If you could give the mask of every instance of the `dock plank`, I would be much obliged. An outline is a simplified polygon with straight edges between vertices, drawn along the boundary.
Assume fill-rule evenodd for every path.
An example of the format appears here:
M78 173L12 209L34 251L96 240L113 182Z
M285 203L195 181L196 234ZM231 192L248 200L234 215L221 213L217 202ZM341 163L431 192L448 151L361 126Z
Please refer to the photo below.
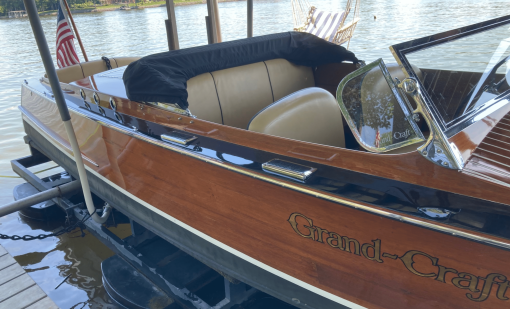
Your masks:
M1 285L0 286L0 303L5 300L22 291L36 284L29 275L26 273L9 281Z
M0 273L0 284L3 284L25 273L24 269L17 263L1 270Z
M16 263L16 262L13 257L8 254L7 254L0 257L0 271L3 269Z
M33 309L53 309L58 307L16 261L0 244L0 309L24 309L28 308Z
M25 308L26 309L59 309L56 305L49 297L45 297L39 301Z
M1 302L0 303L0 308L10 308L14 309L17 308L21 309L33 304L47 296L38 285L34 285L29 288L24 290L17 294Z

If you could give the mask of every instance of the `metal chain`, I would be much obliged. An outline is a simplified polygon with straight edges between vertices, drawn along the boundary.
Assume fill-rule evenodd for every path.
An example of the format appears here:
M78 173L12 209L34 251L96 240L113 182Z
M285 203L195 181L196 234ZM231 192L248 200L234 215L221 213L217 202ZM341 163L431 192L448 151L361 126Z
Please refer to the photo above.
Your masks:
M101 59L105 62L107 69L107 70L111 70L112 68L112 66L111 66L109 58L108 58L105 56L104 55Z
M14 235L10 236L2 234L0 234L0 239L21 240L28 241L38 239L44 239L50 237L59 236L70 232L74 230L75 228L80 227L82 233L82 237L86 235L83 232L82 224L92 216L89 213L88 215L83 217L82 220L77 221L76 223L72 225L50 234L41 234L36 236L26 235L22 236Z

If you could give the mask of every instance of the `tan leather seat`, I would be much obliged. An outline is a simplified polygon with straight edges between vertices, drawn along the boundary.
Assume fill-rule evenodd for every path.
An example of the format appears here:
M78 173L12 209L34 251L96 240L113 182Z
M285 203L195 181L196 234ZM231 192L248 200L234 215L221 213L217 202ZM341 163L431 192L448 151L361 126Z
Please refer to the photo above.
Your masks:
M192 78L187 81L188 98L189 108L192 114L196 116L197 118L221 124L223 123L221 110L214 81L210 73L205 73Z
M80 64L70 66L59 69L56 70L59 81L63 83L69 83L73 81L79 80L84 78L83 71L80 65Z
M121 67L129 65L130 63L140 59L140 57L116 57L114 58L110 58L110 62L112 66L113 69L115 63L116 67ZM112 59L114 63L113 65L112 63Z
M311 67L301 66L296 65L284 59L275 59L273 60L265 61L273 93L273 101L276 101L292 93L305 88L314 87L315 85L313 71Z
M92 61L87 62L83 62L79 64L82 66L84 76L86 77L94 75L108 70L105 62L101 59ZM110 61L111 67L116 69L117 65L115 61Z
M266 67L262 61L257 63L216 71L211 73L214 79L215 84L223 118L223 123L226 125L241 128L246 128L251 118L259 111L274 101ZM197 112L195 108L190 103L190 109Z
M68 83L82 79L86 77L94 75L107 70L105 62L101 59L99 59L70 66L56 70L59 81L64 83ZM130 63L139 59L139 57L119 57L117 58L110 58L110 62L112 69L118 67L127 65Z
M341 111L335 97L327 91L321 88L312 87L300 90L289 95L270 105L255 115L248 125L248 130L292 139L314 143L339 147L345 147L345 143L344 130Z

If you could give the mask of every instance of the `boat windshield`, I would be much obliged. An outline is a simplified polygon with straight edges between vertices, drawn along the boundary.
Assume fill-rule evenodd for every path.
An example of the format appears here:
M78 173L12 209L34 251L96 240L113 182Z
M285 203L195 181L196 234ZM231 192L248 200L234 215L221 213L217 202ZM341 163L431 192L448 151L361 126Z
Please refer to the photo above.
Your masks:
M450 127L454 120L479 109L508 93L510 88L510 27L508 23L485 31L472 31L474 34L452 39L443 39L444 43L438 44L404 53L408 63L418 66L423 73L424 77L422 83L429 98L446 127Z

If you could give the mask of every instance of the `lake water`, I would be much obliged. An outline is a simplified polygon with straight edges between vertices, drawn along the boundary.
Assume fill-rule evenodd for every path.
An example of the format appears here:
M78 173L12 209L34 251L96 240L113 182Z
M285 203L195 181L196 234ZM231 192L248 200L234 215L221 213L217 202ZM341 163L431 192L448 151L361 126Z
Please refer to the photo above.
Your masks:
M369 62L381 57L387 62L395 62L388 49L390 45L439 32L510 14L508 0L361 0L361 19L349 47L359 58ZM29 242L0 241L53 300L62 308L111 308L101 282L100 262L113 253L92 236L79 237L79 233ZM0 19L0 205L12 201L12 188L23 182L11 171L10 160L29 154L27 146L23 142L24 135L20 114L17 107L20 103L20 85L23 80L43 76L44 69L27 19ZM102 56L142 56L167 50L166 34L164 24L167 9L160 7L140 10L77 14L75 20L90 60L98 59ZM293 27L290 0L254 0L254 35L260 35L288 31ZM207 40L204 16L208 13L205 5L176 6L177 25L181 48L206 44ZM246 34L246 1L219 3L223 41L245 38ZM54 228L43 224L25 223L16 213L0 219L0 234L37 234ZM55 49L56 16L43 16L41 20L53 54ZM345 1L327 0L311 0L311 4L323 10L340 11L344 9ZM58 288L54 288L69 275L68 279ZM47 175L54 173L55 169L40 174ZM53 167L49 164L38 169Z

